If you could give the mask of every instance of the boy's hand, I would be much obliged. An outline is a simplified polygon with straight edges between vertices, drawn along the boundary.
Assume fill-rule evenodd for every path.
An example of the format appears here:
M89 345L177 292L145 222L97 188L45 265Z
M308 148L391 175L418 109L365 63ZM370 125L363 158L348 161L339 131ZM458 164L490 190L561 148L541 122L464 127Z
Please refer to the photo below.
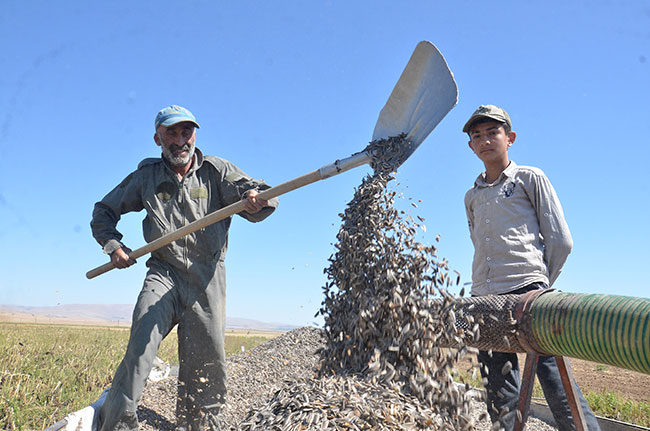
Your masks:
M122 269L129 267L136 263L136 260L130 258L128 255L132 250L127 247L123 247L116 250L110 255L111 259L111 263L117 268Z

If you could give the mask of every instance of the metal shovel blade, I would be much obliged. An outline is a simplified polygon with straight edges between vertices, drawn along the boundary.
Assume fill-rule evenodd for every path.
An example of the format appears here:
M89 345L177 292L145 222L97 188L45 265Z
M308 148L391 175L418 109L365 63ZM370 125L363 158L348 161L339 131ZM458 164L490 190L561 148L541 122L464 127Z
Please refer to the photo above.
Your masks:
M458 89L452 73L440 51L430 41L421 41L416 47L407 65L402 73L385 106L381 111L372 137L373 141L406 134L405 146L401 158L402 163L412 154L453 107L458 103Z

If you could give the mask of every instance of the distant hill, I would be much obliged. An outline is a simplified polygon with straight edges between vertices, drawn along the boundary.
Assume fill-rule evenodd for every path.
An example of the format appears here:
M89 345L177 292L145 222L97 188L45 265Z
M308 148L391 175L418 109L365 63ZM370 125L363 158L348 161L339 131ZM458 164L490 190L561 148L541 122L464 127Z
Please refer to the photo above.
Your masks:
M130 324L134 305L130 304L72 304L52 306L24 306L0 305L0 321L12 321L44 323L67 323L101 325L117 325L124 326ZM226 329L272 331L285 332L296 328L296 326L278 323L263 322L251 319L231 317L226 317Z

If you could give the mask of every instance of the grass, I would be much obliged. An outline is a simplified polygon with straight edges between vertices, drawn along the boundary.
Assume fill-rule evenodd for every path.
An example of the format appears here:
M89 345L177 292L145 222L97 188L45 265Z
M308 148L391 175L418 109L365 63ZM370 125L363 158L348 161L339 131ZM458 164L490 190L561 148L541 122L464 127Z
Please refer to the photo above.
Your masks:
M585 391L584 396L593 412L599 416L618 420L646 427L650 426L650 403L626 400L623 396L610 392L589 392ZM533 397L544 399L543 391L536 378L533 391Z
M627 400L620 396L609 392L601 393L588 393L584 396L592 409L599 415L631 423L646 427L650 427L650 403L642 402L634 402Z
M103 389L110 385L114 371L121 360L128 341L129 331L124 328L118 328L0 323L0 430L22 430L45 429L69 413L80 409L95 401ZM227 334L226 339L227 356L240 351L242 345L247 351L269 337ZM176 337L172 334L163 341L159 353L160 358L169 363L178 364Z

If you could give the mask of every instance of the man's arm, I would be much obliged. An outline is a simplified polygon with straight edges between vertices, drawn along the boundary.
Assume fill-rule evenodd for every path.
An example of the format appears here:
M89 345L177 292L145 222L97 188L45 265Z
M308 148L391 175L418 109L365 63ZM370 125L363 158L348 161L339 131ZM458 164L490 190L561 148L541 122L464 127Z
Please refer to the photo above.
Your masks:
M90 224L93 236L102 247L104 252L110 256L113 264L118 268L125 268L135 263L135 260L129 258L128 254L131 250L123 245L121 241L123 236L116 228L122 214L133 211L139 211L143 209L141 195L141 189L136 171L128 176L115 188L100 201L95 204Z
M546 176L541 172L533 176L535 188L533 204L535 208L539 222L540 232L543 238L544 246L544 260L548 269L549 287L553 284L559 275L566 260L572 249L573 243L569 228L566 222L560 202L555 190Z
M221 159L213 159L209 162L218 164L217 169L220 172L221 180L218 185L224 206L232 204L244 198L246 210L238 214L251 222L258 222L266 218L276 209L279 204L279 198L274 198L267 201L255 199L256 193L271 188L264 181L251 178L236 166L228 161Z

